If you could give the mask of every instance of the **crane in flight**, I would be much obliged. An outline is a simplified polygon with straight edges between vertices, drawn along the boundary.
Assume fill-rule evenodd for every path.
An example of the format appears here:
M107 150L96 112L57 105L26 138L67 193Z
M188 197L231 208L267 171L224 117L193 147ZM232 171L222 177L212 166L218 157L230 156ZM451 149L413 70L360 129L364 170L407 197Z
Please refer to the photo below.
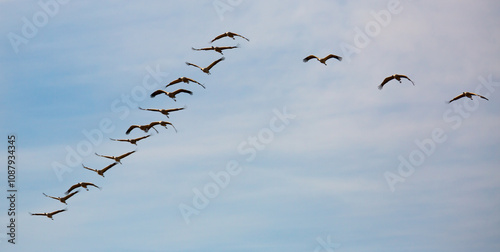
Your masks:
M142 130L146 133L148 133L148 131L152 128L158 133L159 133L155 128L150 126L149 124L145 125L132 125L127 129L126 134L128 135L133 129L138 128Z
M42 194L45 195L47 197L58 200L59 201L62 203L63 203L67 205L66 200L67 200L74 195L80 191L76 191L63 197L56 197L50 196L44 193Z
M403 78L408 79L414 86L414 83L410 78L405 75L397 74L395 74L391 76L385 78L382 83L377 88L381 90L385 84L386 84L390 81L394 79L395 79L401 83L401 78Z
M152 135L147 135L145 136L132 139L116 139L110 138L110 140L115 141L128 142L132 144L137 145L137 142L143 139L150 137Z
M164 127L168 130L167 125L171 125L177 133L177 131L175 127L172 123L165 121L154 121L156 122L152 122L149 124L153 126L160 125Z
M185 84L189 84L189 82L193 82L198 84L204 88L205 88L205 86L197 81L194 80L190 78L185 77L181 77L171 82L165 86L165 88L172 85L182 82L187 83Z
M82 164L83 168L90 170L95 172L103 177L104 177L104 173L111 168L117 164L119 163L115 162L107 166L100 170L94 169L87 167Z
M241 37L242 38L248 41L249 41L249 39L241 35L231 32L227 32L222 34L221 34L215 37L210 43L212 43L217 40L222 38L226 37L233 38L231 39L235 40L235 36Z
M221 58L213 62L208 66L204 68L201 67L197 65L192 63L186 62L187 65L196 67L200 69L203 72L209 75L211 74L210 71L210 69L218 63L224 60L226 58L224 57Z
M84 188L88 191L89 191L88 186L92 186L97 188L100 189L102 189L101 188L94 184L89 182L80 182L78 183L73 185L64 193L67 195L73 190L79 187L83 187Z
M201 51L207 51L212 50L217 52L223 55L223 52L221 51L225 50L239 48L239 45L235 45L237 46L230 46L216 47L214 46L202 48L197 49L192 47L192 50Z
M159 112L164 115L168 118L169 118L169 114L172 112L179 111L185 109L185 107L181 108L167 109L144 109L140 107L139 108L139 109L148 111Z
M176 101L176 95L180 93L187 93L191 95L194 94L190 91L185 89L179 89L175 91L171 92L168 92L160 89L153 92L150 96L153 98L158 95L160 94L164 94L171 98L175 101Z
M95 153L95 155L106 158L114 160L116 162L121 164L121 159L122 159L134 153L136 151L131 151L126 153L125 153L119 156L112 156L102 155Z
M65 209L57 210L52 212L44 213L29 213L33 216L45 216L53 220L53 216L56 214L66 211L67 211L66 207Z
M342 61L342 57L336 55L330 54L323 58L320 58L314 55L310 55L303 59L303 62L307 62L312 59L316 59L321 63L327 66L326 61L332 58L334 58L338 60L338 61Z
M488 100L487 98L481 95L470 92L463 92L463 93L459 95L452 99L453 100L448 101L448 103L450 103L456 100L461 99L461 98L466 97L472 100L473 98L471 97L476 96L477 96L483 99Z

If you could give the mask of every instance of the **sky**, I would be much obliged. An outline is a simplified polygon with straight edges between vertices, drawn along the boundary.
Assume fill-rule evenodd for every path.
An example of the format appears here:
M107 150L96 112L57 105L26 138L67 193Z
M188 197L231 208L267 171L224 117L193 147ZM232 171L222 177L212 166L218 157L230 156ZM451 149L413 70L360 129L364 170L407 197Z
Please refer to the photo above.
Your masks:
M496 27L500 20L500 3L496 1L326 0L301 1L221 0L197 1L140 1L0 0L0 108L1 156L0 188L4 196L0 201L0 251L310 251L339 252L362 251L500 251L500 119L500 30ZM9 135L15 135L16 164L15 245L9 242L8 147ZM230 30L251 40L224 38L212 43L216 46L240 46L223 52L226 59L212 68L210 76L184 62L206 66L223 55L216 52L190 49L211 46L210 40ZM181 87L192 91L194 95L180 94L175 101L162 95L150 99L149 94L181 76L191 77L205 85L179 83L164 90L171 91ZM145 136L138 128L126 135L128 127L163 120L169 121L178 129L158 127L136 145L109 140ZM61 196L73 183L92 182L102 188L82 189L66 205L42 195ZM93 154L116 155L136 150L102 177L81 167L101 169L114 161ZM329 59L326 66L315 60L304 63L302 59L311 54L321 57L333 53L344 60ZM405 73L414 83L394 80L377 90L384 77ZM464 98L449 104L449 100L465 91L479 93L490 100ZM187 108L170 114L168 118L156 112L142 111L137 108ZM29 214L68 208L53 219Z

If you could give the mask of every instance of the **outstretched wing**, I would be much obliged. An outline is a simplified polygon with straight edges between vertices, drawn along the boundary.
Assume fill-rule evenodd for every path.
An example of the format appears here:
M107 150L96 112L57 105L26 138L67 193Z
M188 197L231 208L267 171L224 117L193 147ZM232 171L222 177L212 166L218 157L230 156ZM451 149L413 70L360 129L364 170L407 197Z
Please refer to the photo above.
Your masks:
M89 186L93 186L99 189L102 189L100 187L94 184L89 182L85 182L86 185Z
M186 109L185 108L184 106L183 108L179 108L169 109L165 109L165 112L169 112L167 113L178 111Z
M481 95L473 93L469 93L476 96L477 96L486 100L487 100L489 99Z
M44 196L54 199L59 200L59 198L47 195L48 194L43 193Z
M336 55L330 54L329 55L325 57L325 61L331 58L334 58L340 61L342 61L342 57Z
M217 47L217 49L223 50L232 49L239 48L239 45L235 45L237 46L229 46Z
M103 168L101 171L103 174L105 172L117 164L119 163L115 162Z
M191 95L194 94L190 91L185 89L179 89L171 93L175 94L174 95L174 96L180 93L187 93Z
M227 36L227 34L225 33L220 35L219 35L214 38L210 43L212 43L217 40Z
M129 139L118 139L108 138L113 141L130 142L129 141Z
M232 34L234 36L238 36L248 41L250 40L245 37L241 35L234 33L230 32L230 34Z
M30 215L39 216L46 216L46 213L29 213Z
M66 211L67 211L66 207L65 209L57 210L50 213L48 214L53 215ZM43 215L45 215L44 213Z
M149 137L152 135L147 135L145 136L136 138L133 140L138 141Z
M98 172L98 170L87 167L82 164L83 168L96 172Z
M106 158L111 159L115 159L113 158L115 157L111 156L102 155L95 153L95 155Z
M315 59L319 60L320 59L316 56L314 55L310 55L303 59L303 62L307 62L311 59L315 58Z
M146 109L139 107L140 110L151 111L158 112L161 110L157 109Z
M138 125L132 125L127 129L126 134L128 135L133 129L141 127Z
M379 89L381 90L385 84L394 79L396 77L392 76L388 76L390 77L385 78L383 82L378 86L378 90Z
M150 123L149 126L151 128L157 125L161 124L161 121L154 121Z
M414 85L415 85L413 81L408 77L405 75L397 75L401 78L404 78L408 80Z
M185 77L187 78L184 78L190 82L193 82L201 85L202 84L197 81L193 79Z
M450 103L461 98L465 97L465 94L463 93L459 95L449 101L448 103Z
M172 81L165 86L165 88L172 85L182 82L182 80L183 79L179 78L177 79L173 81Z
M66 200L73 196L74 195L80 191L76 191L72 193L65 196L64 199Z
M158 95L164 93L162 94L167 94L167 92L163 90L157 90L153 92L150 96L152 98L153 98Z
M207 71L209 70L218 63L226 59L224 58L226 57L223 57L211 63L206 69Z
M117 157L120 159L122 159L130 155L136 151L132 151L127 153L120 155L122 156Z
M177 131L174 125L171 123L167 121L163 121L159 122L163 124L162 125L164 124L166 128L166 125L171 125L173 127L176 132L177 132Z
M203 69L201 67L195 64L188 62L186 62L187 65L196 67L200 69Z
M65 193L67 195L73 190L81 186L81 184L79 183L77 184L75 184L68 189Z
M201 48L197 49L192 47L192 50L201 51L202 50L206 50L204 51L209 50L214 50L214 48L210 47L205 48Z
M203 87L204 89L205 87L205 86L199 82L190 78L187 78L185 79L191 82L193 82Z

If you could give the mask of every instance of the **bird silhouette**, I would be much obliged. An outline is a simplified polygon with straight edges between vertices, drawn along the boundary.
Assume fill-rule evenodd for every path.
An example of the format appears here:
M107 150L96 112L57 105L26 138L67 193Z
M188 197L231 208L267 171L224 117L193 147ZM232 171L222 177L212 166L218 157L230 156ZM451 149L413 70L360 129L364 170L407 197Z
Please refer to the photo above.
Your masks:
M119 156L112 156L102 155L95 153L95 155L106 158L114 160L114 161L120 163L121 165L121 159L122 159L134 153L136 151L132 151L125 153Z
M214 43L213 42L224 37L228 37L233 39L234 40L235 40L235 36L241 37L242 38L248 41L250 40L245 37L241 35L231 32L227 32L225 33L224 33L215 37L210 43Z
M171 98L175 101L176 101L176 95L180 93L187 93L191 95L194 94L190 91L185 89L179 89L173 92L169 92L162 90L156 90L150 95L152 99L153 98L158 95L160 94L164 94Z
M108 170L119 163L115 162L107 166L100 170L94 169L87 167L82 164L83 168L90 170L95 172L103 177L104 177L104 173Z
M192 50L201 51L207 51L212 50L217 52L223 55L223 50L234 49L239 47L239 45L235 45L237 46L228 46L220 47L210 46L212 47L201 48L197 49L192 47Z
M76 191L63 197L56 197L50 196L44 193L42 194L45 195L47 197L58 200L62 203L66 204L67 206L66 200L67 200L74 195L80 191Z
M456 100L460 99L464 97L470 98L471 100L473 99L472 96L477 96L486 100L488 100L487 98L481 95L470 92L463 92L463 93L459 95L452 99L453 100L448 101L448 103L450 103Z
M152 128L158 133L159 133L155 128L150 126L149 124L145 125L132 125L127 129L126 134L128 135L133 129L138 128L142 130L146 133L148 133L148 131Z
M29 213L33 216L45 216L53 220L53 215L66 211L68 210L66 209L60 209L62 210L57 210L52 212L46 213Z
M96 185L92 183L88 182L79 182L79 183L72 185L65 193L66 195L70 193L73 190L79 187L83 187L84 188L88 191L89 191L88 186L92 186L97 188L99 189L101 188Z
M185 109L185 107L181 108L167 109L144 109L140 107L139 108L139 109L148 111L159 112L164 115L168 118L169 118L169 114L172 112L179 111Z
M401 78L403 78L408 79L414 86L414 82L408 77L405 75L395 74L391 76L385 78L382 83L377 88L381 90L385 84L394 79L395 79L401 83Z
M336 55L330 54L323 58L320 58L314 55L310 55L303 59L303 62L307 62L312 59L316 59L320 62L325 65L327 65L326 62L329 59L334 58L341 62L342 58L342 57Z
M116 139L110 138L110 140L115 141L128 142L132 144L137 145L137 142L143 139L150 137L152 135L147 135L145 136L132 139Z
M204 88L205 88L205 86L197 81L194 80L190 78L185 77L181 77L171 82L165 86L165 88L172 85L182 82L187 83L185 84L189 84L189 82L193 82L198 84Z
M171 125L177 133L177 131L175 127L172 123L165 121L154 121L156 122L151 122L150 125L155 126L155 125L159 125L163 126L167 129L168 129L167 126L167 125Z
M222 61L226 58L223 57L213 62L208 66L204 68L203 68L197 65L192 63L186 62L187 65L193 66L198 68L205 73L209 75L212 74L209 72L211 68L221 61Z

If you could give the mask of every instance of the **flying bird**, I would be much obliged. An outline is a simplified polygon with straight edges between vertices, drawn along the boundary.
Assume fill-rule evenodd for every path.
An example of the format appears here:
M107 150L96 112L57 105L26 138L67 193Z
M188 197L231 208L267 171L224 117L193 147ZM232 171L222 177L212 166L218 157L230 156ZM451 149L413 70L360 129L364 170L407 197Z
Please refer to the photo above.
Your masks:
M172 112L179 111L185 109L185 107L181 108L167 109L144 109L140 107L139 108L139 109L148 111L159 112L164 115L168 118L169 118L169 114Z
M205 73L210 75L211 73L209 72L211 68L221 61L222 61L226 58L223 57L213 62L208 66L205 68L203 68L195 64L187 62L185 63L188 65L196 67L203 71Z
M167 126L167 125L171 125L174 129L177 133L177 131L173 124L169 122L165 121L154 121L156 122L151 122L150 125L155 126L155 125L159 125L163 126L167 129L168 129Z
M94 169L87 167L82 164L83 168L90 170L95 172L103 177L104 177L104 173L111 168L117 164L119 163L116 162L114 163L113 163L107 166L100 170Z
M204 48L201 48L197 49L192 47L192 50L201 51L203 50L204 51L212 50L217 52L223 55L223 50L234 49L239 47L239 45L235 45L237 46L231 46L217 47L213 46Z
M186 77L181 77L173 81L166 85L166 87L182 82L187 83L185 84L189 84L189 82L193 82L198 84L204 88L205 88L205 86L197 81L194 80Z
M152 127L157 133L159 133L155 128L150 126L149 124L147 125L132 125L127 129L126 134L128 135L133 129L138 128L142 130L146 133L148 133L148 132Z
M111 159L112 159L116 162L120 163L121 165L121 159L122 159L134 153L136 151L130 151L132 152L128 152L119 156L110 156L102 155L95 153L95 155L106 158Z
M143 139L150 137L152 135L147 135L145 136L133 139L114 139L110 138L110 140L115 141L128 142L132 144L137 145L137 142Z
M57 214L61 212L67 211L66 207L65 209L57 210L52 212L46 213L29 213L33 216L45 216L53 220L53 215Z
M175 102L176 100L176 95L180 93L187 93L191 95L194 94L190 91L185 89L179 89L177 90L172 92L168 92L163 90L157 90L150 95L151 97L152 98L158 95L158 94L162 94L162 93L173 99Z
M486 100L488 100L487 98L481 95L476 94L471 92L463 92L463 93L459 95L452 99L453 100L448 101L448 103L450 103L461 98L466 97L471 99L471 100L473 99L472 96L477 96Z
M321 63L325 65L327 65L326 62L328 59L334 58L338 60L338 61L342 61L342 57L336 55L330 54L329 55L323 58L320 58L314 55L310 55L303 59L303 62L307 62L312 59L316 59Z
M44 193L42 194L45 195L47 197L58 200L62 203L63 203L67 205L66 200L67 200L74 195L80 191L76 191L72 193L67 195L64 197L56 197L50 196Z
M235 36L241 37L242 38L248 41L250 40L241 35L231 32L227 32L225 33L224 33L220 35L219 35L213 39L210 43L214 43L213 42L224 37L229 37L233 39L234 40L235 40Z
M89 182L79 182L79 183L72 185L65 193L66 195L70 193L73 190L79 187L83 187L84 188L88 191L89 191L88 186L93 186L99 189L101 189L101 188L94 184Z
M408 79L414 86L414 82L408 77L404 75L396 74L393 75L388 77L387 76L384 80L377 88L381 90L385 84L394 79L395 79L401 83L401 78L403 78Z

